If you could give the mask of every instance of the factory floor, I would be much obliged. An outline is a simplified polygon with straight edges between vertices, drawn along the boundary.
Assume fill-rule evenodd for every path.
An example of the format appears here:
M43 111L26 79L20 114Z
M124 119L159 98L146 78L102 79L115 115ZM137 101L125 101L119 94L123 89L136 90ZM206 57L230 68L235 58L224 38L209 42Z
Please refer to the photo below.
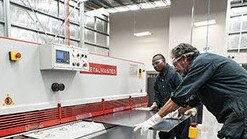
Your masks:
M223 124L219 124L214 116L204 107L203 110L203 120L202 124L198 125L199 132L198 134L198 138L196 139L218 139L217 136L217 132L221 129L222 125Z

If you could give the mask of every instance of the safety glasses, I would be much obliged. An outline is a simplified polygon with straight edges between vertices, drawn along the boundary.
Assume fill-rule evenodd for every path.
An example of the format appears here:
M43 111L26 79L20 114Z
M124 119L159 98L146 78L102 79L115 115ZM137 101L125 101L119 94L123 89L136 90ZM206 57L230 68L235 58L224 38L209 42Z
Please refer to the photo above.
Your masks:
M172 63L175 67L179 61L180 60L184 57L188 57L186 56L195 54L195 52L189 52L184 54L183 53L180 57L176 58L174 58L172 59Z
M180 60L181 60L184 55L181 56L177 58L173 58L172 61L172 63L175 67Z

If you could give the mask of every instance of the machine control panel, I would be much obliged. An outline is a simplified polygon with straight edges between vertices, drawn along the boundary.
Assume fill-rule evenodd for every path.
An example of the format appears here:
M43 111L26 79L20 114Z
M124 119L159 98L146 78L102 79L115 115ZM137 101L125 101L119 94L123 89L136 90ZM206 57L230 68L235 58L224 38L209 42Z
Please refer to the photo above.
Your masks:
M88 50L86 49L81 48L72 46L70 47L67 46L62 44L45 44L47 45L40 46L40 60L41 70L50 70L54 69L63 70L82 71L87 71L89 70L88 57Z

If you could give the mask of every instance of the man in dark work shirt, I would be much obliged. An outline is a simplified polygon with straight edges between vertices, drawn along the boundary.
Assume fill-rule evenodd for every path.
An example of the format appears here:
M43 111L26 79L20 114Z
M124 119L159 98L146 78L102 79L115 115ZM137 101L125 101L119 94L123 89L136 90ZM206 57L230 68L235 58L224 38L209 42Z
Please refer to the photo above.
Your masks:
M154 68L159 74L156 79L154 86L155 93L154 94L154 101L150 109L151 110L162 107L170 98L172 93L181 82L182 81L182 77L168 64L167 64L164 56L160 54L156 54L153 58L152 60L152 64ZM176 138L177 139L188 139L188 130L190 122L188 118L172 130L169 132L159 132L159 135L160 139L174 139L175 136Z
M215 116L218 122L224 124L220 131L218 133L218 138L233 139L247 139L247 71L234 61L230 59L216 54L208 53L200 54L198 50L194 47L189 44L182 43L172 49L171 54L172 54L173 64L177 72L178 72L184 76L183 80L180 84L175 90L171 97L163 107L157 113L147 120L141 123L136 126L135 131L139 129L143 131L162 121L162 117L166 116L169 113L177 109L181 106L185 107L188 105L187 101L192 95L199 99L194 99L202 102L207 109Z

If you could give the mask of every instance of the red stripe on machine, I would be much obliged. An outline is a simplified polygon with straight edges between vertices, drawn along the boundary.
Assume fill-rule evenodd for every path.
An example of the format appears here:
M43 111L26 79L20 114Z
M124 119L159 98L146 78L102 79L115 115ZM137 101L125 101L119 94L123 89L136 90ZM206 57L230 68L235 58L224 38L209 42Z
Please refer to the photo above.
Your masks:
M80 71L80 73L93 74L107 75L111 75L116 76L117 74L117 66L103 64L93 63L89 63L89 71Z

